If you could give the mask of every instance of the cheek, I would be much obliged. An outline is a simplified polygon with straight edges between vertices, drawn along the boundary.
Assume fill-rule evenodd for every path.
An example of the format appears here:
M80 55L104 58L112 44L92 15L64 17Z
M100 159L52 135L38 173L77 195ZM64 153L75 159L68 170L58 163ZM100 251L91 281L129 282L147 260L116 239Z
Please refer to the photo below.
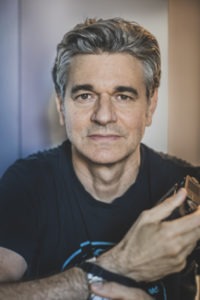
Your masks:
M65 126L67 135L70 140L71 140L71 136L72 138L74 124L73 123L74 119L72 115L69 114L71 113L66 113L65 116Z
M86 124L82 118L80 118L80 114L76 112L68 112L70 113L66 113L65 118L65 123L68 139L73 138L73 136L80 135L81 131L83 131L85 127Z
M130 133L135 134L136 131L143 132L146 125L146 117L144 113L139 111L137 113L135 112L134 114L130 114L124 118L124 124L126 124L126 126Z

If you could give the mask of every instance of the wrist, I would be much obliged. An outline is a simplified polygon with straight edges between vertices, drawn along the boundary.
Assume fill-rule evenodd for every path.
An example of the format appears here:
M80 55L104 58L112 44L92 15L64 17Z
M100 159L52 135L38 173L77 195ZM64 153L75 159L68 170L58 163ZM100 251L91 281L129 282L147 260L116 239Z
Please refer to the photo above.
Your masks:
M111 272L116 273L120 275L126 276L131 278L138 282L143 281L144 281L144 277L140 273L140 271L136 265L135 267L134 261L132 258L128 258L126 254L125 256L119 247L119 249L117 248L119 245L114 248L98 257L95 262L95 264L96 264Z
M114 250L114 247L113 249L104 253L98 257L96 259L95 264L96 264L101 267L108 270L109 271L120 274L125 274L125 270L121 267L122 265L120 262L121 259L120 258Z
M90 293L90 287L87 276L86 272L85 272L78 267L77 266L72 269L75 270L76 278L76 284L77 282L77 281L81 283L81 292L83 299L89 299Z
M153 295L155 300L156 299L163 299L164 295L166 295L166 292L164 288L163 290L163 283L158 281L156 282L150 283L142 282L138 282L129 277L115 273L109 271L92 262L84 261L77 267L83 270L87 275L88 280L88 284L89 286L94 283L112 282L131 288L136 288L144 291L151 296ZM91 300L101 300L99 299L105 300L109 300L106 298L102 298L91 293L88 299Z
M143 285L143 283L139 283L137 282L133 279L129 277L119 274L109 271L106 269L92 262L84 261L86 262L82 262L78 267L84 271L88 275L87 277L89 281L90 285L91 284L90 280L92 280L92 282L101 282L105 281L110 282L115 282L122 285L129 287L134 287L141 288Z
M91 285L95 283L102 283L106 281L101 277L94 274L87 269L87 270L83 267L81 266L85 263L88 263L88 261L85 262L80 263L82 264L76 266L75 268L80 272L81 272L84 277L84 285L86 286L87 292L87 296L83 298L89 300L109 300L106 298L102 298L94 294L91 289ZM96 261L96 258L92 258L94 259L88 260L93 262Z

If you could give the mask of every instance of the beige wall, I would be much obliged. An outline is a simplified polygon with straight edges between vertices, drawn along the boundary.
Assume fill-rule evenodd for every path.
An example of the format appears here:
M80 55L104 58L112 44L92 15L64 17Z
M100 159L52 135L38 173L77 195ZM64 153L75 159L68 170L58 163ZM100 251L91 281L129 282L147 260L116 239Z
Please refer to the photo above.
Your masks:
M169 89L168 140L168 149L169 153L176 155L195 164L200 164L200 0L169 0Z

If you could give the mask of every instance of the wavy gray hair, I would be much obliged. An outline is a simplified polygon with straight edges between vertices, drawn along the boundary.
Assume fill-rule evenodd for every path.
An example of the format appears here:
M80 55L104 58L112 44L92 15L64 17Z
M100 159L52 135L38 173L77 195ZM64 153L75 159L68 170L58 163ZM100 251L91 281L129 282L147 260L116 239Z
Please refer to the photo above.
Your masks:
M146 87L146 92L147 98L151 97L156 87L159 87L160 82L161 70L160 51L158 43L156 39L152 34L135 22L130 22L120 18L115 18L106 20L87 19L85 22L74 27L74 29L65 34L61 42L57 47L57 54L52 72L53 79L57 95L64 100L67 83L70 61L75 55L82 54L99 54L103 52L114 53L128 53L141 61L143 65L145 83Z

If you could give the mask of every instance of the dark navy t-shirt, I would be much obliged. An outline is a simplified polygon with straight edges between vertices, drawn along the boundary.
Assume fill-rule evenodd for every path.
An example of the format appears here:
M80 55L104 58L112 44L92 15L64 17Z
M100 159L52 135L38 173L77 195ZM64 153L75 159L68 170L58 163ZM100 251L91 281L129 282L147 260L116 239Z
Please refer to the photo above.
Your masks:
M32 279L47 276L67 269L78 264L82 261L93 256L97 256L109 249L121 240L143 210L151 208L174 184L182 179L187 174L199 177L199 168L193 168L180 161L175 160L167 156L160 154L141 144L141 165L136 182L128 189L126 193L109 204L96 200L86 191L77 178L73 169L71 157L71 144L67 141L58 147L47 151L40 152L25 159L19 160L7 170L0 182L0 246L11 249L24 257L28 265L26 279ZM173 275L166 278L161 281L163 288L163 299L182 299L193 299L195 291L194 286L194 267L191 272L180 275Z

